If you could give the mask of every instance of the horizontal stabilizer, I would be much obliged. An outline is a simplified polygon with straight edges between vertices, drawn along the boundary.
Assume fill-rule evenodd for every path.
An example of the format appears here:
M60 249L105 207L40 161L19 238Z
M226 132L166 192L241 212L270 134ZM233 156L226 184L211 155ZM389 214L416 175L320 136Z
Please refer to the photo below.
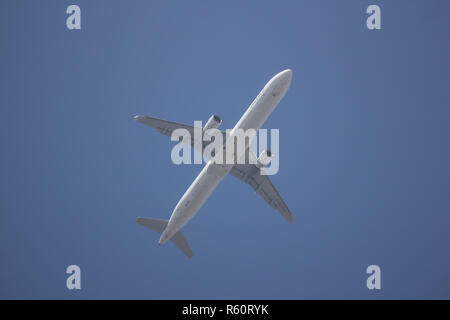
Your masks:
M160 234L162 234L167 226L168 222L167 220L150 218L146 218L138 217L136 220L137 223L146 227ZM174 243L176 247L180 249L184 254L190 258L193 256L193 253L183 234L180 229L170 240Z

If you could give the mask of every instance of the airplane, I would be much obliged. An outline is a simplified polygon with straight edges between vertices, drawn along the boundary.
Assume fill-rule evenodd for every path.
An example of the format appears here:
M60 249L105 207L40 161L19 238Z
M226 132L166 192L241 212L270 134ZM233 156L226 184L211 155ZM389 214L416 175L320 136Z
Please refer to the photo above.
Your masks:
M199 210L220 182L228 173L251 186L257 194L261 196L273 209L278 210L284 219L291 223L293 222L293 215L270 180L268 176L261 174L264 167L270 163L271 154L270 150L264 150L258 158L252 163L219 164L210 159L177 204L169 220L138 217L135 222L161 234L159 242L159 246L170 240L187 256L191 258L193 253L181 229ZM243 152L254 158L257 158L249 148L250 141L246 141L244 150L235 151L236 136L239 129L246 130L252 128L256 130L260 129L263 124L284 96L290 85L293 72L288 68L270 79L234 127L229 133L222 132L226 140L224 149L233 149L235 159L244 156ZM146 116L135 116L134 119L138 122L154 128L162 134L171 137L173 131L182 128L188 130L194 138L194 126L187 125ZM222 121L217 115L212 115L202 130L209 128L217 129ZM194 139L191 139L190 144L194 149L199 147L199 143L194 143ZM206 145L203 141L200 145L200 153Z

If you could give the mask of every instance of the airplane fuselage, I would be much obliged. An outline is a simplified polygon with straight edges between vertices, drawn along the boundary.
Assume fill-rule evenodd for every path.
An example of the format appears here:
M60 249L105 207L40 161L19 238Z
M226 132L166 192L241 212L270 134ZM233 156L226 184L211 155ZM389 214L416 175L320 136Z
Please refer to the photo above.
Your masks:
M217 164L210 160L205 166L196 178L179 201L174 210L166 227L159 240L159 244L163 244L179 231L199 210L220 182L233 166L232 164ZM238 129L246 130L251 129L259 130L261 127L283 97L289 87L292 76L292 71L287 69L274 76L264 87L231 131L224 146L228 149L232 147L234 151L235 136ZM245 140L245 150L238 150L236 156L238 158L242 157L248 145L249 141Z

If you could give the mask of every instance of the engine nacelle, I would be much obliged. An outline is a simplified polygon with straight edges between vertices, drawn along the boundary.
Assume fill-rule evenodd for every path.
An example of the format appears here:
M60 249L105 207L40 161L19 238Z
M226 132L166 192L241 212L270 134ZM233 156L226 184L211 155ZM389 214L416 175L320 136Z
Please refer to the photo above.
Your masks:
M257 160L257 164L255 165L259 168L263 168L266 167L270 164L272 155L270 150L264 150L260 155Z
M212 116L211 116L205 125L203 129L205 131L209 129L215 129L219 127L222 121L219 116L215 115L214 115Z

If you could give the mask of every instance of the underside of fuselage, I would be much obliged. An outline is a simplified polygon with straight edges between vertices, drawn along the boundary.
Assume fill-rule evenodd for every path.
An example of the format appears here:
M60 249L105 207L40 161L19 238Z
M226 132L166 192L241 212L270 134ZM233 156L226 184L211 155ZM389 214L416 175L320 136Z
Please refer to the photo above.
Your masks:
M168 222L164 225L164 229L158 227L161 234L159 244L161 245L177 236L184 225L195 215L212 193L219 183L232 169L236 163L231 163L219 164L210 159L179 201L174 210ZM261 91L247 110L231 131L224 145L224 156L231 151L231 159L248 159L246 153L249 149L249 144L251 139L244 140L244 148L237 148L236 142L239 134L252 128L256 131L261 127L283 97L289 87L293 73L289 69L279 73L270 80ZM221 121L217 116L212 116L206 126L217 128ZM152 229L146 221L148 227Z

